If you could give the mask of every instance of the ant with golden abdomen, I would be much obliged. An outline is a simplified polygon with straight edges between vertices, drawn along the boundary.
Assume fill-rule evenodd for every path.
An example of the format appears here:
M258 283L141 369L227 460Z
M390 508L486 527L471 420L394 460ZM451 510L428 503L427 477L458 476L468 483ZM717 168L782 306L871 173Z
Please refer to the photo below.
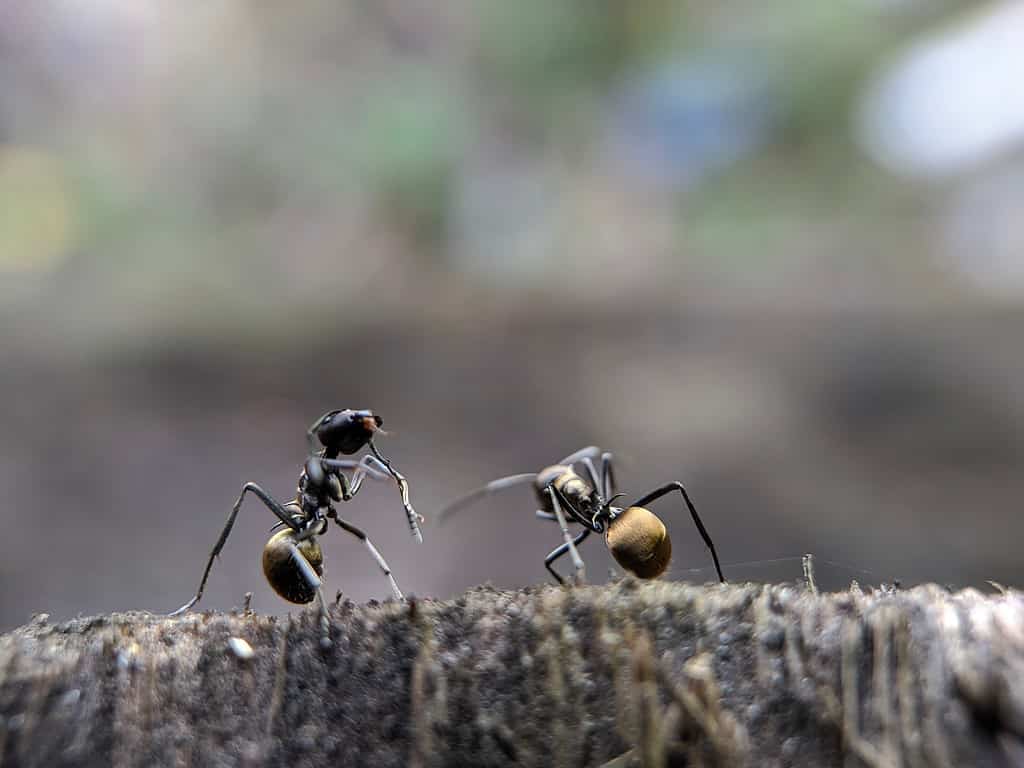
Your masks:
M710 551L719 580L725 582L714 545L682 483L675 481L655 489L625 508L614 505L614 501L625 494L616 493L616 484L611 454L595 446L589 446L538 472L514 475L498 479L452 503L438 514L439 520L491 493L520 484L532 483L539 506L535 514L538 518L559 522L566 541L548 554L544 561L545 566L560 584L565 580L553 567L554 560L571 552L578 577L583 571L583 563L575 548L592 533L604 534L607 547L620 566L640 578L653 579L665 573L671 558L671 540L663 521L646 508L648 504L675 491L680 493L703 540ZM571 536L566 523L566 517L584 528L575 538ZM577 463L584 468L585 477L574 470ZM601 464L600 472L593 461L599 457Z

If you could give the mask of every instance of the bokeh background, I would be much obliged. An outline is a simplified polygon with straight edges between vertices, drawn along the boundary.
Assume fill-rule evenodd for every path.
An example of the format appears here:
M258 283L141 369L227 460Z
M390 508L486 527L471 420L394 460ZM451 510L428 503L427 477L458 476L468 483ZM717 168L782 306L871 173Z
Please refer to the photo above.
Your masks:
M536 469L592 442L616 451L621 485L635 496L674 478L688 485L733 579L797 579L801 552L815 552L825 584L934 581L955 586L1022 583L1024 467L1024 90L1024 7L1018 2L971 3L898 0L643 2L519 0L250 3L237 0L8 0L0 5L0 629L45 610L55 618L119 609L171 610L187 599L241 484L252 479L287 500L305 456L304 428L329 407L373 407L391 433L380 446L411 479L414 503L427 518L424 545L412 542L393 486L368 486L342 513L368 531L408 593L446 597L486 580L505 587L545 581L542 556L560 541L556 527L533 519L530 492L518 488L439 527L432 518L444 503L496 476ZM257 610L288 610L263 583L258 556L274 517L250 500L212 576L204 607L230 609L251 589ZM325 540L328 588L358 600L387 597L387 585L359 543L334 530ZM708 556L676 499L656 505L674 533L674 579L711 579ZM611 562L598 539L584 545L591 581L606 579Z

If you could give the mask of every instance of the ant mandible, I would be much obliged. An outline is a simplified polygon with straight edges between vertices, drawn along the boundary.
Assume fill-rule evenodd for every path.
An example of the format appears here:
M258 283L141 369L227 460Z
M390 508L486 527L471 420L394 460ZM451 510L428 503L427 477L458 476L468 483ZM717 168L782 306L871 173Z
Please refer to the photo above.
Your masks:
M545 566L560 584L565 580L553 567L554 560L570 552L579 578L585 566L575 548L592 533L604 533L607 547L620 566L640 578L652 579L664 574L671 558L671 540L663 521L646 508L648 504L674 491L680 492L703 540L710 551L719 580L725 582L714 545L682 483L672 482L652 491L625 508L614 506L613 502L624 494L616 493L616 483L611 454L595 446L589 446L538 472L514 475L498 479L450 504L438 514L438 521L491 493L520 484L532 483L540 507L535 513L538 518L559 522L565 541L545 557ZM567 526L565 515L584 529L573 539ZM584 467L586 478L577 473L574 468L578 463ZM594 461L600 455L601 471L597 470Z
M393 479L398 485L411 532L418 541L423 542L418 523L422 520L410 503L408 482L379 451L373 441L374 434L381 433L382 419L370 410L329 410L306 430L311 452L299 477L297 494L293 501L281 504L254 482L245 484L207 561L197 592L191 600L169 615L178 615L190 609L201 599L214 561L221 551L232 529L245 495L252 492L280 521L271 529L284 528L269 539L263 550L262 565L266 579L277 594L289 602L304 604L318 599L323 647L330 647L328 618L322 589L323 555L317 537L326 533L329 519L363 542L385 575L396 598L404 599L389 566L363 531L338 517L332 502L348 501L356 495L367 477L377 480ZM370 453L357 460L338 459L340 454L351 455L368 446ZM341 470L353 470L351 482ZM314 439L323 447L317 452Z

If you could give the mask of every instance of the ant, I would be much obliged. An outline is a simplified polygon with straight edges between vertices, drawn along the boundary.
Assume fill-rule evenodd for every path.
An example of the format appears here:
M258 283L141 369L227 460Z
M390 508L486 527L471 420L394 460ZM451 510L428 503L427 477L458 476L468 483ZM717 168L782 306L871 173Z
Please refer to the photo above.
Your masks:
M498 479L450 504L438 514L438 521L491 493L524 483L532 483L540 507L535 513L538 518L559 522L565 542L547 555L544 565L561 585L566 582L553 566L554 561L569 552L572 556L578 579L582 577L584 564L575 548L592 533L604 533L607 547L618 564L639 578L652 579L664 574L671 558L671 540L663 521L646 508L648 504L674 491L680 492L703 540L710 551L719 580L725 582L714 545L683 485L679 481L669 483L647 494L625 508L614 506L614 501L625 494L616 493L616 483L611 454L595 446L589 446L538 472L514 475ZM565 514L584 529L573 539L566 523ZM575 471L577 463L585 468L585 477ZM599 473L593 460L599 456L602 464Z
M423 542L418 523L422 520L410 504L408 482L379 451L373 441L374 434L383 433L381 418L369 410L330 410L314 422L306 432L311 452L300 474L295 500L281 504L254 482L245 484L209 557L195 596L170 616L186 612L201 599L214 561L221 551L232 529L245 495L252 492L280 520L271 530L285 528L271 536L263 550L262 565L266 580L278 595L289 602L304 604L318 599L322 633L321 644L325 649L331 645L326 606L322 590L323 554L317 537L327 532L329 519L363 542L389 581L393 593L400 601L403 596L386 562L363 531L338 517L332 502L348 501L356 495L367 477L377 480L393 479L398 485L411 532L418 541ZM357 460L338 459L339 454L351 455L368 446L370 453ZM341 470L354 470L351 482ZM314 437L323 447L317 452Z

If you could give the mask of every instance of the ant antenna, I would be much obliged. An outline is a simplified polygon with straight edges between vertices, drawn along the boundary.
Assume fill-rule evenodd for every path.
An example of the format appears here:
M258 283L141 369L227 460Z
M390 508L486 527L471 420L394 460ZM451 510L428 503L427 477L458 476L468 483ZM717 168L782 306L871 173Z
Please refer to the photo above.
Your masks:
M439 525L450 515L471 505L481 498L495 492L521 484L534 481L538 473L524 473L497 479L478 489L471 492L449 504L438 513L437 520Z

